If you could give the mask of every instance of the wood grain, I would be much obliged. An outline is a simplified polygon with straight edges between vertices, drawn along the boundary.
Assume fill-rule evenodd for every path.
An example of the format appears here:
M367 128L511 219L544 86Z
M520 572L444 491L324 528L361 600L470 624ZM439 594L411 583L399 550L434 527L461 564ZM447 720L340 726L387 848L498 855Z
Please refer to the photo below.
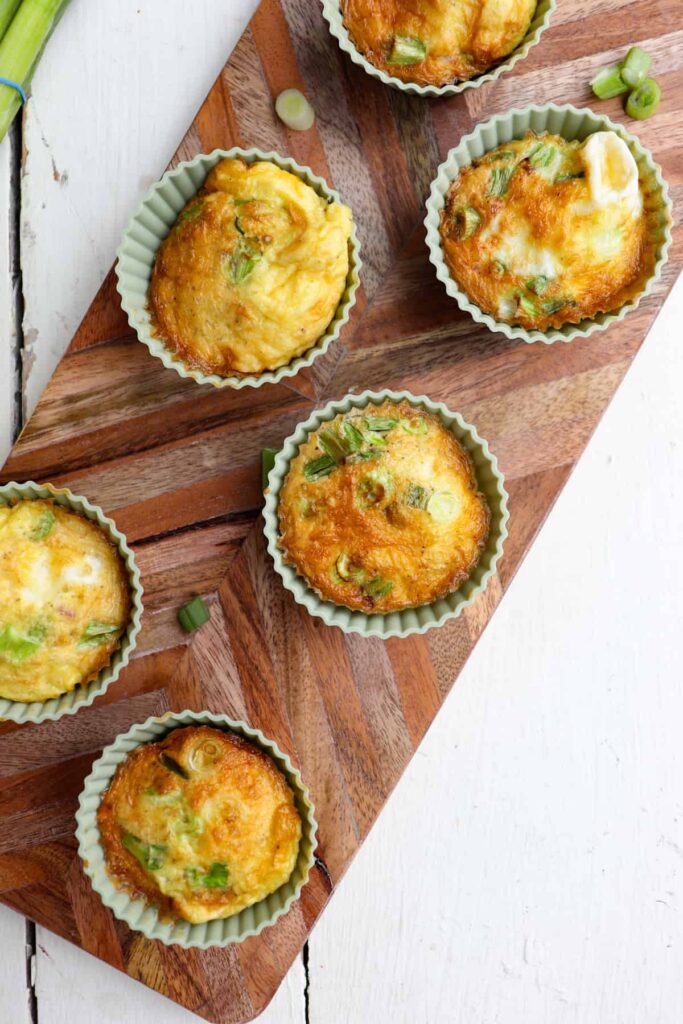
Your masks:
M628 321L595 338L555 347L514 345L479 328L456 309L430 271L420 222L426 188L440 158L479 118L529 98L586 102L582 65L599 65L634 38L653 37L668 86L660 117L642 126L641 140L652 148L678 199L683 188L682 141L675 112L683 94L674 1L630 4L627 18L606 20L605 5L585 0L578 24L564 14L515 74L460 98L431 104L387 91L341 56L317 12L301 0L265 0L178 150L174 162L219 145L274 145L327 177L354 208L365 255L364 292L354 321L323 361L284 385L247 393L205 392L163 369L134 339L121 316L110 274L2 473L2 479L51 478L102 504L136 544L148 597L139 655L106 698L73 718L37 727L0 729L0 764L6 788L6 845L0 856L0 888L7 903L209 1020L227 1024L251 1018L267 1004L447 693L630 363L681 261L680 239L659 289ZM276 445L316 403L370 385L411 388L460 410L486 434L510 483L512 523L500 577L460 619L416 641L358 641L328 629L293 603L268 565L259 521L258 462L262 445ZM320 823L319 864L298 906L274 928L232 951L187 952L158 946L126 931L90 894L74 853L72 807L96 750L132 722L173 707L206 707L246 716L292 754L311 787ZM299 82L315 96L318 128L302 137L280 128L272 112L272 92ZM174 622L177 604L190 592L203 591L212 604L212 623L188 644ZM620 119L617 101L602 108ZM65 785L54 789L56 766Z

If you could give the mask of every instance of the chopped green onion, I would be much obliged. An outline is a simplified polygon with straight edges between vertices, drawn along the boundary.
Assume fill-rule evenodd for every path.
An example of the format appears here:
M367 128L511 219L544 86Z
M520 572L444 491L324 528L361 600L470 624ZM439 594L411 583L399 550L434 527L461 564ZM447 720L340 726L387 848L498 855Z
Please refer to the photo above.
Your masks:
M368 596L374 600L378 600L387 595L393 589L394 583L391 581L385 581L379 574L364 584L363 589Z
M548 166L554 159L557 153L556 148L552 145L541 144L527 155L531 165L535 168L543 168Z
M308 518L315 514L315 505L307 497L300 497L297 502L298 513L304 518Z
M546 290L550 280L546 275L539 275L532 278L526 282L525 287L537 295L541 295Z
M432 491L422 486L411 483L408 487L405 496L405 503L410 507L425 510L429 501Z
M501 160L514 159L516 155L515 151L500 151L491 155L486 159L486 163L492 163Z
M622 65L618 64L601 69L590 83L593 92L599 99L607 99L615 97L629 91L629 87L622 77Z
M147 843L131 833L124 830L121 837L122 844L140 863L143 867L152 872L159 870L165 863L168 848L164 845Z
M365 477L358 481L358 490L361 503L366 506L376 504L392 495L394 488L393 481L390 475L386 470L381 469L377 469L368 473Z
M507 272L507 267L505 263L497 259L493 259L493 267L494 271L498 274L503 274Z
M412 435L425 435L429 429L427 421L423 417L415 415L410 417L402 418L400 424L403 430Z
M4 35L6 30L12 20L21 0L0 0L0 40Z
M315 119L315 111L304 95L298 89L287 89L279 94L275 103L275 109L278 116L289 128L298 131L308 131L312 126Z
M368 429L373 432L388 432L394 428L398 423L398 419L383 417L365 417L365 423Z
M621 72L624 82L631 88L637 87L645 77L652 63L652 57L638 45L630 48L623 63Z
M487 193L488 196L503 196L507 192L510 180L516 168L516 165L507 165L505 166L494 167L492 171L489 189Z
M70 0L23 0L16 10L0 43L0 74L7 78L20 84L27 89L41 54L51 33ZM4 138L21 105L20 94L13 88L0 83L0 141Z
M438 492L431 497L427 505L427 511L432 518L437 522L441 524L445 524L454 520L457 516L460 510L460 503L455 495L449 492Z
M159 760L163 767L177 775L187 781L190 777L188 772L176 759L164 752L159 754Z
M190 867L186 869L185 874L190 884L196 887L213 888L218 888L225 889L228 884L229 873L227 865L223 863L213 863L208 872L196 867Z
M336 463L332 458L327 455L308 461L304 466L303 470L305 478L312 482L317 481L330 474L335 467Z
M4 654L13 663L20 664L29 658L40 648L44 635L44 631L35 630L27 636L22 636L12 624L0 629L0 654Z
M533 318L537 316L538 312L536 305L527 297L522 294L519 298L519 307L528 317Z
M385 449L387 446L387 442L381 433L367 430L364 435L364 440L376 448L381 449Z
M327 428L318 430L318 444L322 451L333 460L336 465L341 465L344 461L345 457L349 454L349 447L346 440L342 440L334 429Z
M30 539L35 540L41 540L47 537L55 525L56 519L54 512L50 509L46 509L41 515L36 525L30 535Z
M107 643L112 639L112 634L120 632L121 625L110 623L105 623L93 620L87 626L82 635L78 644L78 648L84 648L100 646Z
M352 563L350 556L346 553L342 553L337 558L335 564L336 570L341 580L345 582L362 582L365 578L365 572L363 568Z
M576 171L578 172L565 173L557 175L554 180L554 184L565 182L571 180L580 179L585 177L585 171Z
M255 245L247 239L240 237L237 242L232 253L225 262L226 273L233 284L240 284L250 275L263 256Z
M411 65L419 63L423 61L427 54L427 48L424 42L418 38L398 35L394 37L392 47L387 60L387 64L402 65Z
M469 206L456 208L452 213L450 219L455 237L459 240L465 240L474 234L481 221L481 217L475 208Z
M643 120L653 116L659 107L661 98L661 90L659 84L652 78L645 78L629 96L626 105L626 113L634 119Z
M279 450L272 448L263 448L261 454L261 465L262 489L265 490L268 486L268 482L269 474L273 467Z
M198 219L202 212L203 208L203 199L198 201L193 200L180 214L176 222L176 227L188 222Z
M359 452L362 448L364 441L362 433L349 421L347 420L343 422L343 430L348 446L352 452Z
M541 310L547 315L552 315L555 313L568 306L575 305L574 300L559 297L546 300L541 303Z
M205 603L201 597L197 596L180 608L177 613L178 621L185 632L190 633L209 621L210 617L210 613Z
M379 457L382 453L376 446L365 451L354 452L349 455L346 460L347 464L355 464L359 462L372 460ZM387 443L383 442L383 446L385 447Z

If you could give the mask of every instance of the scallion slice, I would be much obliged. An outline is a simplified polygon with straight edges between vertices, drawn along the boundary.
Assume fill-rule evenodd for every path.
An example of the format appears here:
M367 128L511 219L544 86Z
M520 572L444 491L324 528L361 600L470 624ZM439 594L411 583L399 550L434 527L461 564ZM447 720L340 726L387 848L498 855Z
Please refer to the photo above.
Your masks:
M124 831L121 837L121 843L140 863L146 869L151 872L159 870L165 863L168 850L167 845L147 843L131 833Z
M622 65L618 64L601 69L590 83L593 92L599 99L607 99L615 97L629 91L629 87L622 76Z
M454 520L457 516L460 510L460 503L457 497L453 493L447 492L438 492L431 497L427 505L427 511L432 518L437 522L441 524L446 524Z
M349 447L352 452L358 452L362 449L364 441L362 433L349 421L347 420L343 422L342 429Z
M515 170L517 165L498 166L493 168L490 181L489 189L487 195L492 197L505 195L508 189L511 178Z
M643 120L653 116L659 107L661 98L661 88L654 78L645 78L629 96L626 105L626 113L634 119Z
M232 253L225 261L225 267L227 275L233 284L240 284L250 275L263 256L254 243L247 239L240 236Z
M555 158L557 151L555 146L548 144L540 144L540 146L534 149L528 156L529 161L534 168L544 168L550 165Z
M363 589L367 596L375 601L380 599L387 595L393 588L394 584L392 581L386 580L380 575L377 575L364 584Z
M210 612L202 598L197 596L180 608L177 613L178 621L185 632L190 633L206 623L210 618Z
M29 658L40 648L44 636L38 631L34 631L32 635L22 636L14 626L7 625L0 630L0 655L4 654L13 663L20 664Z
M546 275L539 275L528 280L525 285L526 288L537 295L541 295L546 290L550 280Z
M369 431L382 433L391 431L398 423L398 419L383 417L375 417L369 416L365 418L365 423Z
M121 628L119 624L101 622L93 619L87 626L82 635L78 644L78 648L84 648L100 646L109 642L114 634L119 632Z
M501 275L507 272L507 268L506 264L502 261L494 258L493 262L493 266L494 272Z
M465 240L474 234L481 221L481 217L475 208L469 206L456 208L452 213L451 218L451 222L453 226L453 233L458 240Z
M425 510L432 494L431 490L421 485L411 483L408 487L405 494L405 503L410 507L418 509Z
M261 465L262 489L265 490L268 486L268 482L269 474L274 465L278 450L271 448L263 448L261 454Z
M572 180L580 179L585 177L585 171L577 171L575 172L567 173L563 173L556 176L554 180L555 184L564 182Z
M341 438L334 429L330 428L319 429L317 441L319 446L323 452L333 460L336 465L341 465L344 461L345 457L349 454L350 448L346 440Z
M651 66L652 62L651 56L639 46L635 46L630 48L621 67L621 74L624 81L630 88L634 88L638 86L645 77Z
M552 315L564 308L575 304L573 300L560 297L544 300L541 304L542 311L547 315Z
M536 306L527 296L521 295L519 298L519 309L529 317L534 318L539 314Z
M394 490L393 477L385 470L378 468L370 472L364 477L359 480L357 486L361 505L367 507L376 504L392 495Z
M309 461L304 465L303 472L306 479L312 482L318 481L330 474L335 467L336 463L329 455L324 455L320 457Z
M304 95L298 89L286 89L278 95L275 104L275 109L278 116L289 128L298 131L306 131L311 128L315 120L315 111Z
M31 540L40 540L45 539L54 527L56 519L54 512L50 509L46 509L42 513L30 535Z
M400 424L403 430L412 435L425 435L428 431L429 427L426 418L416 415L415 416L407 417L401 419Z
M347 553L342 553L337 558L335 564L336 570L341 580L345 582L362 582L365 578L366 574L363 568L354 564Z
M391 49L387 60L387 64L400 65L411 65L419 63L424 60L427 54L427 48L424 42L418 38L398 35L394 37Z
M501 151L494 153L487 158L485 162L488 163L494 163L503 160L514 159L516 155L515 151L508 150L510 151Z

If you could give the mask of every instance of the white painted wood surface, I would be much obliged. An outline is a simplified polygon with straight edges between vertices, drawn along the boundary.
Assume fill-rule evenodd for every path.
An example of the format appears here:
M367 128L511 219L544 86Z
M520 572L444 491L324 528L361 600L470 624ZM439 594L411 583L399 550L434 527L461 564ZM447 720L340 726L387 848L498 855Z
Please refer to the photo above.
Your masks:
M683 415L680 394L683 377L683 287L681 281L499 611L310 942L307 993L303 963L298 960L262 1021L266 1024L350 1024L679 1024L683 1020L681 874L683 867L683 761L679 729L683 714ZM163 5L142 0L74 0L40 66L23 128L27 154L22 185L21 235L27 360L24 396L32 408L113 257L120 233L139 194L162 169L252 10L255 0L166 0ZM35 995L41 1024L191 1024L192 1016L39 928L35 962ZM14 360L9 266L9 147L0 150L0 455L10 448ZM29 1024L24 921L0 907L0 1024Z

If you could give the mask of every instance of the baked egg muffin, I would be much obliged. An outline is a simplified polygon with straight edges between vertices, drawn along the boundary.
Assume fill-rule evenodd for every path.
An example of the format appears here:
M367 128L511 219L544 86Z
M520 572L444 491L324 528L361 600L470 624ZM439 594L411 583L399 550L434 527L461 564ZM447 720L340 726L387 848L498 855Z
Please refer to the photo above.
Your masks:
M157 253L149 293L149 303L154 331L188 366L220 375L257 373L285 365L308 350L328 329L344 292L349 268L349 242L352 231L351 211L346 205L323 198L297 176L265 160L248 164L239 158L225 158L211 170L200 193L189 201Z
M158 905L162 915L179 917L194 924L228 917L268 896L289 880L296 864L303 827L288 781L268 755L236 735L210 726L176 728L160 741L140 746L120 765L98 809L98 821L108 873L118 887Z
M36 499L0 506L0 697L19 702L47 701L92 680L109 662L128 625L132 605L128 573L119 552L99 525L49 500Z
M322 598L353 609L383 613L427 604L458 589L475 568L489 533L490 509L479 488L470 454L436 416L403 402L385 401L379 405L340 414L310 434L291 463L280 492L278 508L281 547L283 556Z
M557 135L529 133L525 138L501 145L471 165L462 169L447 194L440 225L442 248L451 276L475 304L498 320L543 330L615 310L635 296L653 271L656 248L635 160L625 142L613 131L596 132L583 142L566 140Z
M440 86L479 75L511 53L524 38L536 10L537 0L342 0L342 14L352 42L368 61L391 76L416 84Z

